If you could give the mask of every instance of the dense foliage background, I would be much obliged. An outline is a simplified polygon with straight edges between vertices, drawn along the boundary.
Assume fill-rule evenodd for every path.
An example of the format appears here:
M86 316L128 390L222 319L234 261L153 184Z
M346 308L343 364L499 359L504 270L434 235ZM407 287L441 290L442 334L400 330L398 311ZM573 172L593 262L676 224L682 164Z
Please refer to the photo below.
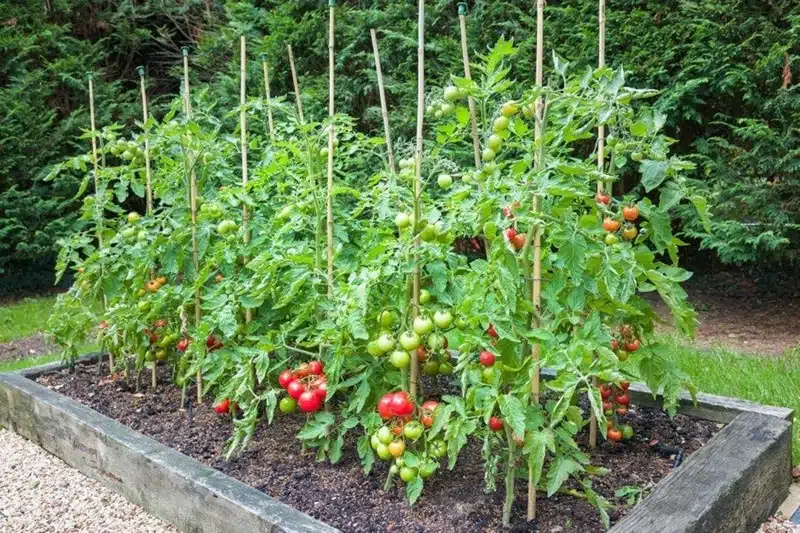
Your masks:
M326 12L323 0L224 2L216 0L187 0L181 3L152 0L11 0L0 5L0 267L8 272L0 293L25 288L35 264L48 271L54 258L55 240L74 224L79 203L73 199L82 176L62 173L55 182L43 181L50 167L67 156L87 150L88 141L78 138L89 123L85 75L88 69L98 73L98 124L131 123L141 115L135 66L146 64L154 113L160 113L179 89L180 46L192 46L193 75L213 88L222 105L234 107L237 92L234 37L242 32L263 43L253 54L250 69L252 95L261 82L258 53L267 53L272 65L273 94L287 94L291 88L285 44L294 46L309 114L322 117L327 78ZM699 167L693 178L704 187L714 206L713 235L705 234L691 212L684 213L683 233L699 249L712 249L722 262L772 264L796 261L800 210L800 90L795 82L800 75L800 5L792 0L702 0L696 1L614 0L608 10L608 62L628 68L628 83L663 90L656 103L670 118L666 132L679 140L678 153L692 154ZM409 2L365 0L343 2L337 27L337 108L360 118L362 130L381 128L368 28L378 28L395 129L401 140L410 140L412 127L398 111L414 108L416 60L415 22ZM472 49L477 55L504 34L521 47L516 71L532 78L536 0L502 1L476 0L470 3L469 29ZM597 55L595 0L549 1L547 11L547 44L577 66L595 64ZM455 1L431 0L428 4L427 72L435 84L461 68ZM620 185L627 190L637 186L632 175Z

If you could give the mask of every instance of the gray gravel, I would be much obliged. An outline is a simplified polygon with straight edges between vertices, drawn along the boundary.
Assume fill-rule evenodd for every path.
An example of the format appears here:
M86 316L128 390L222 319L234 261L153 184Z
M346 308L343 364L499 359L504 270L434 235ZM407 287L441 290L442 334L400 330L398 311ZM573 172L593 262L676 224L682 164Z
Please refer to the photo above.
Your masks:
M88 478L59 459L49 454L38 446L8 430L0 429L0 532L10 533L177 533L176 529L149 515L140 508L97 482Z

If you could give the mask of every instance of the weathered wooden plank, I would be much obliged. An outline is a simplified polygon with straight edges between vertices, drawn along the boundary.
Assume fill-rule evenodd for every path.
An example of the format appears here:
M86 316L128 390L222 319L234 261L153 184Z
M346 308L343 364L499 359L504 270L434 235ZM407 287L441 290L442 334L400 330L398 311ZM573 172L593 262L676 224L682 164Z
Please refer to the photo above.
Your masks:
M647 532L652 533L752 533L780 504L786 496L791 479L791 422L761 413L749 412L740 415L658 484L651 494L609 531L613 533Z
M174 525L182 532L225 533L334 533L338 530L314 519L269 496L130 429L56 392L50 390L18 374L0 374L0 423L32 441L90 477L99 481L156 516Z

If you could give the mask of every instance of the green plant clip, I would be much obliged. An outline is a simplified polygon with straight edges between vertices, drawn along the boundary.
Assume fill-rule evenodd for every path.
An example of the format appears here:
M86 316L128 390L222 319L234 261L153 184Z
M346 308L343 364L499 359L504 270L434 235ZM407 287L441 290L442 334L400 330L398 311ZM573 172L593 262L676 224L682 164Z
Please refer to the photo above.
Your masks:
M468 11L468 7L466 3L461 1L458 5L458 14L461 15L466 16Z
M144 66L138 66L137 68L136 66L136 71L140 77L144 77L145 75L145 70Z

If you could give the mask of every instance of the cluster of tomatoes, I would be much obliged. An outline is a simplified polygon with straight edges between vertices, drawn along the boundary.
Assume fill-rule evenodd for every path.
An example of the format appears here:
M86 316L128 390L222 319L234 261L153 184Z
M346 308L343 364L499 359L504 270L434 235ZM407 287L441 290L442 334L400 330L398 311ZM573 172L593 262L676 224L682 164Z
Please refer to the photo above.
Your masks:
M425 375L431 376L452 374L453 370L447 339L443 332L452 327L454 320L452 313L448 310L439 310L430 315L422 314L413 320L411 329L402 332L396 341L392 328L395 324L395 314L385 309L378 316L377 320L381 329L379 335L367 344L367 352L376 357L388 355L389 361L396 369L407 369L410 365L413 356L422 364L422 370ZM421 290L420 295L420 304L430 303L431 297L427 290Z
M620 361L623 362L627 360L630 353L634 353L640 349L641 343L632 326L628 325L622 325L619 329L619 336L612 339L611 344L611 348L615 353Z
M279 374L279 385L286 390L288 395L280 401L279 408L284 413L292 413L298 408L305 413L314 413L320 410L323 406L327 396L327 380L324 374L322 361L313 361L299 365L295 370L287 369Z
M395 462L390 468L392 475L398 475L406 484L419 476L425 480L434 474L439 465L437 460L447 455L447 445L442 439L421 439L426 429L432 427L439 403L432 400L424 402L419 409L419 420L413 419L415 408L413 403L405 391L385 394L378 403L377 410L379 415L386 423L371 435L370 443L380 459ZM420 448L421 462L415 466L407 465L403 456L406 450L408 440L412 446Z
M170 332L168 329L169 325L167 320L163 319L159 319L154 322L150 328L145 328L144 333L149 337L149 345L145 357L145 362L162 361L168 359L168 351L171 346L180 340L180 333Z
M496 371L501 370L499 364L496 364L496 354L487 349L480 352L478 358L478 362L481 372L482 380L487 383L492 383L494 379ZM494 345L497 341L499 336L495 328L492 324L489 324L487 331L491 344Z
M607 431L606 436L609 441L613 442L617 442L630 439L634 434L633 428L628 424L619 424L619 418L627 415L630 400L627 392L630 384L626 381L622 381L618 386L614 384L601 384L599 388L603 404L604 413L607 420Z
M618 216L608 216L603 219L603 228L606 232L605 239L606 244L611 245L618 244L620 235L625 241L633 241L637 237L639 232L635 223L639 217L639 208L635 205L631 204L623 207L621 213L623 221L619 220ZM611 202L611 198L606 192L598 192L595 199L598 204L608 207Z

